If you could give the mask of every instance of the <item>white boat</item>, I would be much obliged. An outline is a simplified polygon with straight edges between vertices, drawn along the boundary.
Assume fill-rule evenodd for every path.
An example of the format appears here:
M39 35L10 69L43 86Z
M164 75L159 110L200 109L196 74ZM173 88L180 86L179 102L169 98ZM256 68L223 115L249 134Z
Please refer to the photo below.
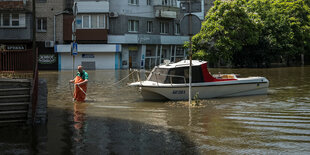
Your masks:
M211 75L208 70L206 61L192 60L192 81L191 88L192 99L194 96L200 99L216 98L229 97L239 96L256 95L262 95L266 94L269 86L269 81L264 77L255 77L239 78L234 74L225 74ZM189 72L190 60L183 60L176 63L169 63L157 66L152 70L146 80L142 81L141 80L128 84L131 86L139 87L142 95L145 100L188 100L189 94L189 76L188 72Z

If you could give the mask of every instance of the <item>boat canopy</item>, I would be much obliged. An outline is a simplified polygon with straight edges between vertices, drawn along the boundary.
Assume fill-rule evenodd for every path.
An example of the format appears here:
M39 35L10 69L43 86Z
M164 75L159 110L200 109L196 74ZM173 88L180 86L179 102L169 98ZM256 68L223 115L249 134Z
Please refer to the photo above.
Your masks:
M171 65L162 65L158 67L155 68L152 72L148 80L151 81L162 83L170 83L177 84L188 83L189 81L189 63L179 63L181 62L185 60L182 60L182 61L175 63ZM220 81L224 81L235 80L237 79L218 79L213 77L209 72L207 66L207 62L193 61L196 62L192 67L192 83L213 82Z

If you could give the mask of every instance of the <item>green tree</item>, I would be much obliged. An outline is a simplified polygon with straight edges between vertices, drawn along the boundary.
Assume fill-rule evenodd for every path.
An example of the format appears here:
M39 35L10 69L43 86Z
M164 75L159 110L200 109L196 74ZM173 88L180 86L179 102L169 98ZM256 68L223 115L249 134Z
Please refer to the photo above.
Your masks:
M212 62L220 59L239 67L248 66L254 66L256 67L267 66L273 61L278 61L284 59L288 62L291 59L302 54L309 52L310 47L310 17L309 0L259 0L251 0L247 1L243 0L227 1L216 0L213 7L208 12L205 20L202 25L201 31L193 37L193 52L199 51L194 57L204 58ZM200 53L205 52L205 54Z
M247 13L247 8L245 7L246 1L244 0L228 1L224 1L216 0L214 3L214 7L208 12L206 16L206 20L202 23L202 27L200 32L193 37L193 51L202 51L210 53L206 56L213 60L215 59L211 57L219 58L227 62L232 63L233 57L236 52L242 51L245 46L249 46L257 44L259 40L260 28L259 22L261 22L257 15L249 13Z
M308 51L309 41L309 21L309 6L305 4L305 1L301 0L290 1L288 0L250 0L248 3L248 7L250 12L254 12L258 14L263 22L263 26L261 30L262 31L259 42L258 47L265 47L259 50L264 51L265 55L276 59L285 58L288 63L290 59L296 56L304 53Z

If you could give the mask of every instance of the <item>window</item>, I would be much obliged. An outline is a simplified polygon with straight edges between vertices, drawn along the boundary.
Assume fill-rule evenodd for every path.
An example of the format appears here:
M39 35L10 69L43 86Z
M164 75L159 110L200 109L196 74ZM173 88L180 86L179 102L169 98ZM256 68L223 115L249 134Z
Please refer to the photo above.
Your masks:
M180 24L178 23L176 24L175 25L175 34L180 34Z
M162 5L167 6L176 6L176 0L162 0Z
M139 22L140 21L134 20L129 20L128 23L128 32L138 32Z
M87 15L77 16L77 20L76 24L77 24L76 26L79 30L80 28L89 29L103 29L107 28L108 19L106 14L94 14L90 15Z
M0 14L0 27L25 27L25 14L11 13L2 13L4 14Z
M147 33L152 33L153 31L153 22L151 21L147 21Z
M37 18L37 31L40 32L46 32L47 28L47 18Z
M3 22L2 25L5 26L10 26L10 14L5 13L5 14L2 15Z
M106 16L104 15L100 15L98 16L99 20L99 28L106 28Z
M184 56L184 50L181 46L177 46L176 51L176 56Z
M151 5L151 0L147 0L147 5Z
M162 0L162 5L167 5L168 1L169 0Z
M82 28L90 28L90 16L88 15L83 15L82 18Z
M161 34L165 34L169 33L169 23L167 22L160 22L160 32Z
M12 20L11 18L12 24L12 26L19 26L19 14L12 14Z
M99 27L98 23L99 24L98 20L98 16L96 15L91 15L91 28L95 28Z
M128 4L134 5L138 5L138 3L139 5L138 0L128 0Z

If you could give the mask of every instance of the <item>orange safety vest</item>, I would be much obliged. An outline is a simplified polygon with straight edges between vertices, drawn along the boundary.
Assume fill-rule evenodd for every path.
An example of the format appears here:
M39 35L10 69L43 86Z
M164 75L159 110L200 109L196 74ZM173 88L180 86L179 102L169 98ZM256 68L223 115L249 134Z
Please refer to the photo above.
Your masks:
M86 97L86 94L85 94L87 90L87 83L80 85L79 86L75 85L74 92L74 98L75 100L80 102L84 102ZM76 84L84 81L80 76L76 76L74 83Z

